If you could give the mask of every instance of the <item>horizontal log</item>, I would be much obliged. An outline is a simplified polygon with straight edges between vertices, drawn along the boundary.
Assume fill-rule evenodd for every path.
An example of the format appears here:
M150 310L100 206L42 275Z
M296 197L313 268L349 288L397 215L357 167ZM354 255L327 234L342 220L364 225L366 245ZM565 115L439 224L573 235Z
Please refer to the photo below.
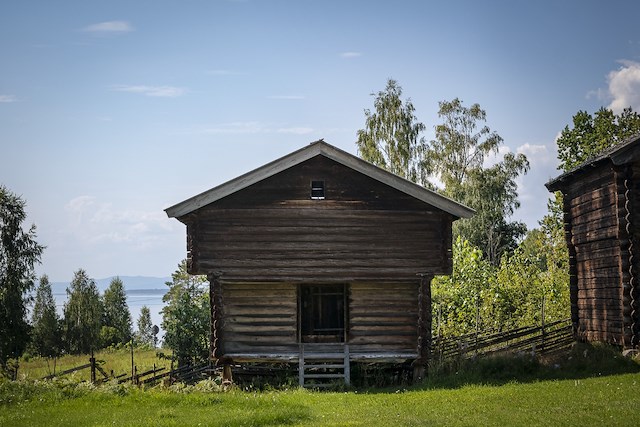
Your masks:
M396 284L392 283L388 284L382 283L364 283L354 284L350 286L351 292L356 292L360 291L365 292L370 291L377 292L388 291L386 292L402 291L417 292L419 279L417 278L415 283L410 283L406 284L398 283Z
M294 323L289 323L284 325L280 324L264 324L248 323L226 322L222 326L223 333L231 332L254 333L257 335L267 335L273 332L289 332L293 331L295 333L297 330L297 325Z
M620 301L622 297L622 293L620 287L614 287L612 288L599 288L583 289L579 289L577 295L579 300L580 299L605 298Z
M351 220L359 221L363 218L385 220L395 223L409 222L414 221L417 216L423 220L434 217L442 217L442 211L432 210L373 209L359 210L348 210L350 206L346 205L342 208L332 209L328 208L322 209L322 215L320 216L316 207L323 205L321 203L311 202L312 210L304 207L268 208L253 209L249 208L242 209L218 208L211 206L207 209L203 209L199 212L197 220L200 224L205 225L208 219L212 219L216 222L228 221L234 224L242 224L243 220L252 223L262 220L279 221L282 225L303 224L319 220L327 221L342 220L346 221Z
M599 216L603 216L608 215L608 212L613 212L616 208L616 193L610 193L597 198L588 200L589 201L570 207L569 214L572 224L576 224L586 222ZM579 217L584 219L576 221Z
M281 344L276 345L274 344L263 346L255 344L251 344L234 342L223 342L223 351L227 353L278 353L293 352L297 353L299 349L299 345L297 343Z
M576 290L579 289L589 290L594 289L619 289L621 286L621 279L619 275L617 269L601 269L599 270L585 270L581 271L579 277L577 277L576 286Z
M605 199L599 199L599 201L603 201L607 204L602 205L593 200L590 204L582 204L580 209L571 209L571 221L572 229L580 225L595 223L607 218L617 218L618 212L615 202L615 197Z
M592 198L596 197L601 194L605 194L615 189L613 171L602 168L598 170L592 170L587 173L582 173L579 178L574 180L567 186L565 191L569 195L568 199L571 204L577 203L581 203Z
M572 233L572 244L576 245L603 240L616 239L618 234L618 230L617 225L613 225L609 227L591 231L576 232Z
M388 345L405 347L417 342L417 335L411 336L373 336L368 335L364 336L357 336L349 339L349 344L359 344L380 345L384 344Z
M617 260L621 255L620 246L617 245L612 247L595 250L583 250L576 253L576 261L581 262L598 259L615 259L617 264Z
M360 330L393 330L397 329L410 330L416 330L417 326L417 322L415 318L411 317L404 317L406 318L394 319L387 319L375 321L371 321L361 322L363 321L354 322L351 318L349 324L351 330L357 329Z
M252 334L248 333L246 334L238 332L226 332L226 330L222 338L226 342L251 343L259 343L275 345L296 343L297 337L295 331L284 333L271 333L263 335Z
M401 337L413 337L417 339L418 334L417 331L417 325L412 327L400 327L383 329L381 328L368 328L364 329L360 328L351 328L349 331L350 340L356 337L375 337L376 340L380 337L387 337L391 340L398 339Z
M591 307L589 308L579 308L578 316L581 321L589 319L612 320L617 321L621 321L622 317L622 313L621 309L607 309L601 308Z
M417 319L418 314L418 310L416 309L406 312L395 310L384 312L379 311L376 307L375 311L371 310L367 311L359 311L355 313L351 310L349 310L349 318L352 323L369 322L384 322L389 321L392 319L398 319L398 322L408 322L412 319Z
M436 275L440 272L431 265L425 265L421 268L410 269L389 267L372 268L356 267L347 269L337 268L310 268L306 269L266 268L247 268L239 269L224 268L224 266L212 265L205 263L198 263L196 273L211 271L222 271L226 280L253 281L263 281L267 279L286 281L313 281L321 283L349 282L353 280L369 281L378 280L382 281L395 280L414 280L419 272L436 270Z
M224 299L229 299L234 298L241 299L249 297L254 298L268 298L277 301L291 297L295 297L297 290L295 286L290 286L287 288L274 289L264 285L262 288L256 289L239 289L231 287L225 287L222 294Z
M620 248L620 242L616 239L610 239L608 240L604 240L591 242L587 242L575 246L576 254L580 253L591 252L611 248Z
M572 223L571 230L574 237L578 236L582 234L593 235L600 233L608 232L609 227L610 228L615 226L617 230L618 222L616 216L612 214L608 216L598 218L589 222L577 225Z
M301 259L291 258L273 259L269 260L259 259L209 259L205 262L198 262L202 265L214 265L220 270L224 271L228 269L255 269L260 268L283 269L313 269L334 268L338 269L357 268L379 268L410 269L420 271L425 265L434 264L441 264L441 258L421 259L382 257L378 258L366 259L333 258Z
M584 310L621 310L622 306L620 300L600 298L581 298L579 297L577 301L577 305L579 309Z

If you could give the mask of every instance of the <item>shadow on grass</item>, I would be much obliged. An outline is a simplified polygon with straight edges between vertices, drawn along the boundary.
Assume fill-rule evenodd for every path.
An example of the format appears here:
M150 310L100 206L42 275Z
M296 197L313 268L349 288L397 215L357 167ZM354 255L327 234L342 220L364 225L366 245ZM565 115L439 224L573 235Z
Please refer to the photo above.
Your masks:
M504 354L461 360L450 361L431 367L428 378L422 383L410 389L419 389L457 388L468 385L501 385L513 382L525 383L549 380L581 379L604 376L640 372L640 360L622 356L619 349L610 346L576 343L571 349L551 357L538 358L528 353L516 354Z

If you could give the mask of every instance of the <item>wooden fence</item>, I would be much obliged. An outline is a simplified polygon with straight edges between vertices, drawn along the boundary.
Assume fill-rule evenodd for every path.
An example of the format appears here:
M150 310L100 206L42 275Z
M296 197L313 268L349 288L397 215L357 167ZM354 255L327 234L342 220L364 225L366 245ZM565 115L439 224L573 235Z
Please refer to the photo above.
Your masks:
M91 369L90 381L95 384L106 382L112 380L116 380L120 383L130 382L137 385L152 384L164 379L170 384L177 382L194 382L202 379L209 378L218 374L219 368L214 367L209 363L205 363L198 365L186 366L166 371L164 367L160 367L156 368L155 363L153 368L139 373L135 365L133 374L128 376L124 373L116 376L113 371L109 374L100 366L103 362L91 357L88 363L53 374L43 377L42 380L47 380L62 376L86 369ZM97 377L97 373L101 373L101 377Z
M432 344L433 360L441 362L448 359L470 357L508 351L515 352L522 352L526 351L533 352L538 355L547 355L568 348L574 340L572 328L570 319L563 319L544 325L518 328L506 331L483 333L473 333L452 337L435 337Z

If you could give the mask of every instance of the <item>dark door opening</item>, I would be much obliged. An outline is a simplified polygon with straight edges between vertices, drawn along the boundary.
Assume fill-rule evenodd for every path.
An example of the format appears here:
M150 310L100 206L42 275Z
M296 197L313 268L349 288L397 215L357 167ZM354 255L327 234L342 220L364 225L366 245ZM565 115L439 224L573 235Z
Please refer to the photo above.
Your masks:
M345 285L300 285L299 312L301 343L322 343L345 342L345 314L346 298Z

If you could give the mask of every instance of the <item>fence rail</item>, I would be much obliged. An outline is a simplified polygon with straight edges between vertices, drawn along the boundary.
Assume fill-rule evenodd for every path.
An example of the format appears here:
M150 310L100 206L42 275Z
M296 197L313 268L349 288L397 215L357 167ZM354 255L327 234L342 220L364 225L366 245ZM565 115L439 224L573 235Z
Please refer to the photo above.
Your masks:
M573 341L573 333L570 319L563 319L544 325L518 328L506 331L483 333L473 333L452 337L437 337L433 340L432 347L433 358L440 361L457 357L468 357L480 354L489 354L507 351L532 351L540 355L546 355L567 348Z

